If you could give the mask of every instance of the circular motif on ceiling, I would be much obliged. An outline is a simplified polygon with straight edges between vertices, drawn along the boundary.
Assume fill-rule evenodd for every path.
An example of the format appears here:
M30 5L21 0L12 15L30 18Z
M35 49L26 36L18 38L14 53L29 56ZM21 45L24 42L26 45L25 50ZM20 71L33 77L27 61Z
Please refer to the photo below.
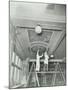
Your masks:
M34 46L31 48L32 52L37 52L38 49L40 52L44 52L46 49L46 48L42 46L36 46L38 45Z
M31 48L32 52L37 52L38 48L40 52L43 52L48 50L48 45L42 42L34 42L31 44Z

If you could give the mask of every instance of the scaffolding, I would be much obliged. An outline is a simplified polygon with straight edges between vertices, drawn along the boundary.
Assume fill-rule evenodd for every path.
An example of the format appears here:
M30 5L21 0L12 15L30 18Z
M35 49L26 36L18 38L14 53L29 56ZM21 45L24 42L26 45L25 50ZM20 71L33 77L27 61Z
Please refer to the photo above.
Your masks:
M30 71L29 71L28 79L27 79L27 87L40 87L40 86L56 86L56 85L65 85L66 82L66 78L65 78L65 70L63 71L61 67L61 63L65 63L62 59L55 59L55 60L52 59L52 60L49 60L49 63L52 63L54 66L52 71L51 68L49 68L49 66L48 66L48 71L47 71L44 69L45 68L43 64L44 60L40 60L40 71L36 72L35 67L36 65L35 64L36 63L36 60L35 59L29 61L29 63L31 63ZM58 78L60 78L60 80L57 81ZM31 80L32 78L33 80ZM42 66L41 65L42 64ZM42 62L42 63L41 62ZM42 66L43 66L43 67ZM58 76L59 75L59 76ZM34 78L34 79L33 78ZM50 78L51 78L51 79ZM57 83L58 82L58 83Z

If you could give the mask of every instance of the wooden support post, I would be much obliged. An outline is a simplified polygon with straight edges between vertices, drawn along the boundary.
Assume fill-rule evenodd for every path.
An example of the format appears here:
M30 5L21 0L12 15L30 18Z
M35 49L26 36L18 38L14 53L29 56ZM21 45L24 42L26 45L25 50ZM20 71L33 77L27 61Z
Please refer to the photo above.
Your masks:
M27 79L27 83L26 87L28 87L30 75L31 75L31 72L33 68L34 63L33 62L30 70L30 72Z
M52 81L52 84L54 87L56 78L56 73L54 73ZM58 62L55 67L55 71L57 71L58 67L58 63L59 64Z
M58 63L62 62L60 63L64 62L65 64L65 60L63 59L51 59L49 60L47 61L49 62L53 62ZM36 62L36 59L32 59L30 60L28 61L30 62ZM40 62L44 62L44 59L43 59L41 60L40 61Z
M35 63L34 65L34 69L35 73L38 86L40 87L39 81L37 73L35 69Z
M36 72L35 71L36 75L36 78L38 86L39 88L40 86L38 76Z
M26 80L27 80L29 72L29 58L27 58L26 61L27 62L26 67Z
M48 70L48 64L47 66L47 72Z
M47 67L44 63L43 69L44 73L42 73L43 75L43 86L46 86L46 77ZM45 83L44 84L44 82L45 82Z
M60 72L63 78L65 84L65 79L64 72L63 74L60 66L61 65L58 65L59 67Z

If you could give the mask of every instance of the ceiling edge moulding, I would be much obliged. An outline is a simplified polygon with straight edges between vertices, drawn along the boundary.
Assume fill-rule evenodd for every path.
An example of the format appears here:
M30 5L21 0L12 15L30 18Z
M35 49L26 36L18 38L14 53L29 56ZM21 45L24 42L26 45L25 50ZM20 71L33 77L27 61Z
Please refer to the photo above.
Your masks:
M43 31L52 31L50 30L55 31L60 31L65 30L65 28L61 28L53 27L51 25L51 28L47 26L43 28L42 26L42 28ZM21 29L19 30L26 29L29 31L30 30L34 31L35 29L35 27L23 27L17 26L15 27Z
M35 28L37 24L41 25L41 26L43 30L48 29L62 30L64 30L66 26L66 23L52 22L45 21L41 21L29 20L12 20L13 24L16 28L22 28L35 29Z
M47 26L42 27L42 30L45 31L60 31L64 30L65 31L66 30L65 27L59 27L46 25ZM27 26L25 27L17 26L15 27L20 29L20 30L24 29L27 30L25 29L29 30L27 31L32 30L32 31L36 29L35 28L34 26L30 27L32 26L28 27Z

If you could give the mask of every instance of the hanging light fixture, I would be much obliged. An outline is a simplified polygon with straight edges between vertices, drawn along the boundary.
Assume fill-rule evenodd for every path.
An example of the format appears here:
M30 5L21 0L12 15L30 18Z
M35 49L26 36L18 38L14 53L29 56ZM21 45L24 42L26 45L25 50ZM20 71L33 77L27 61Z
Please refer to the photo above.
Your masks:
M49 56L51 57L49 58L54 59L54 55L53 54Z
M35 28L35 32L38 34L41 34L42 32L41 26L39 25L38 24Z

